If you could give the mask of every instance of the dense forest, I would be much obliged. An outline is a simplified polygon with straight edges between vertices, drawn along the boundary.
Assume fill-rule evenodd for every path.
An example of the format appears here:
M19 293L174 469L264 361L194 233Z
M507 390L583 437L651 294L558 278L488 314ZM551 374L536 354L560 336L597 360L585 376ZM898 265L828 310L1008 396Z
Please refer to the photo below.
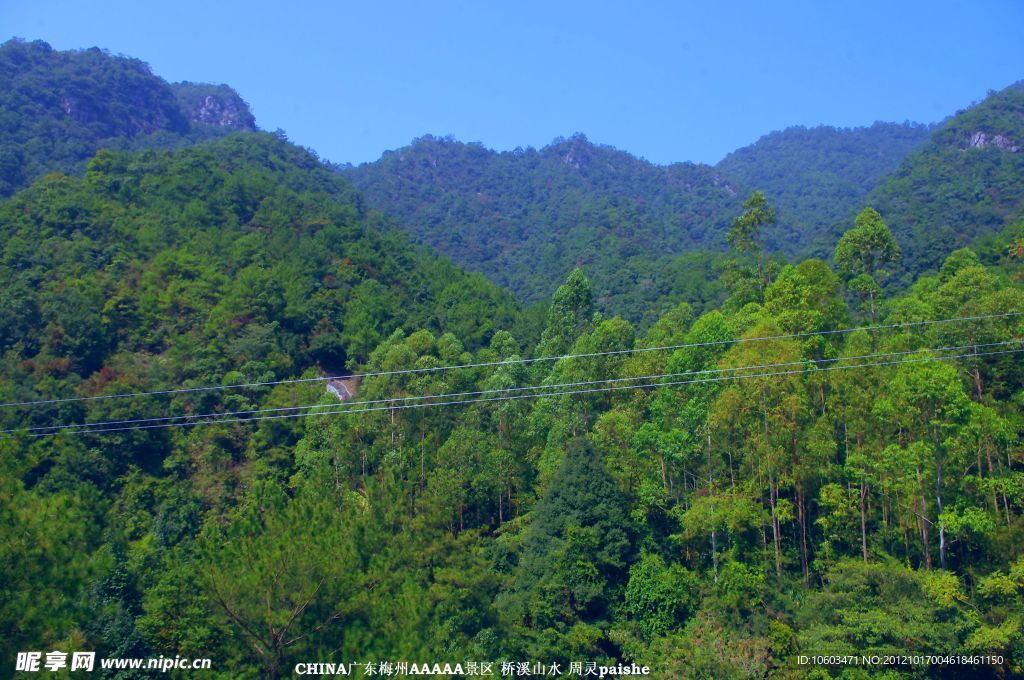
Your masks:
M576 136L543 149L500 154L447 139L425 138L371 166L339 172L279 135L249 131L194 143L141 144L129 136L78 161L106 132L55 156L31 155L22 121L2 127L1 143L31 156L30 184L0 203L0 677L13 677L13 659L24 650L96 651L99 657L211 657L209 672L102 671L101 677L290 678L296 662L358 662L364 676L384 662L448 663L507 662L642 664L657 678L868 677L1021 677L1024 667L1024 208L1015 202L1019 89L1010 88L948 121L882 185L841 226L818 224L820 258L782 258L771 246L788 229L771 191L747 191L704 165L655 166ZM223 91L188 83L153 94L160 135L176 124L252 128L252 118ZM998 208L983 222L963 221L929 272L911 234L932 240L963 197L950 187L971 177ZM518 287L509 292L403 234L411 210L431 225ZM799 664L804 655L912 655L909 664L881 668ZM11 74L19 54L51 54L42 45L13 42L0 51ZM96 51L74 54L149 74L141 64ZM937 663L919 655L987 655L970 666ZM117 126L136 115L107 101ZM554 272L565 270L551 295L541 300ZM999 169L966 176L965 163Z
M813 127L792 127L766 135L753 144L735 151L715 165L715 169L749 190L762 190L778 209L779 220L791 226L800 237L794 242L777 244L792 254L807 244L808 235L815 233L825 225L839 225L848 223L883 179L898 168L907 155L921 147L930 138L930 126L918 124L877 123L868 127L855 128Z
M341 169L372 205L392 214L403 229L472 270L480 271L528 303L547 298L570 270L582 266L592 280L599 309L608 314L618 314L646 328L655 315L682 301L700 305L706 300L721 303L720 286L709 283L719 278L728 261L723 252L730 218L750 191L760 188L778 209L776 224L764 234L767 249L789 256L807 248L823 231L834 241L832 225L852 219L870 191L929 135L926 126L879 124L856 130L794 128L770 135L732 154L715 167L683 163L659 167L608 146L592 144L581 134L543 148L501 153L446 138L423 137L373 163ZM699 276L683 275L695 262L706 262Z
M765 248L781 257L829 257L837 239L864 205L874 206L888 219L905 254L889 284L905 290L919 274L935 272L953 247L970 245L977 237L998 232L1024 209L1024 184L1021 180L1024 157L1024 89L1017 83L934 126L882 123L861 129L793 128L767 135L754 144L731 153L714 167L681 163L659 167L608 146L594 145L581 134L545 147L497 154L480 145L427 136L372 163L341 169L372 205L392 214L405 231L501 285L527 303L547 298L573 267L581 266L592 280L599 310L648 326L648 308L636 302L722 300L702 287L696 299L692 282L677 283L670 273L652 283L639 272L681 268L671 259L700 251L721 271L728 217L752 191L761 190L777 209L775 224L764 232Z
M547 299L567 273L577 266L585 268L600 284L597 296L614 300L637 287L636 277L623 275L622 262L636 259L644 270L656 258L719 247L728 226L728 217L743 201L736 188L710 167L687 163L658 167L611 147L591 143L581 134L537 150L530 148L503 153L448 138L422 137L406 148L386 153L375 163L341 170L372 206L385 208L406 231L470 269L480 271L527 303ZM623 303L609 307L617 313L630 316L636 308ZM671 291L659 289L657 298Z

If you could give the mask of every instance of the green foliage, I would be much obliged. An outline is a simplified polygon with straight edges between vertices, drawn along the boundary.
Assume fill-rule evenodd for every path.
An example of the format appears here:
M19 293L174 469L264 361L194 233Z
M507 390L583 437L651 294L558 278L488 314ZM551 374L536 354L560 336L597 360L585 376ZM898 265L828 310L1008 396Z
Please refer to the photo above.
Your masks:
M798 266L786 265L765 292L764 309L778 319L782 328L788 333L812 333L831 330L842 327L849 320L846 306L840 295L839 279L823 261L810 259L803 261Z
M997 232L1024 210L1019 184L1020 111L1021 87L1011 86L938 126L881 123L853 130L793 128L766 136L750 147L736 151L712 169L687 163L656 167L609 147L592 145L581 134L542 148L499 153L448 138L424 137L369 164L341 169L375 206L394 214L400 226L472 270L480 271L528 303L547 297L573 268L582 267L594 283L597 308L647 325L654 319L642 317L663 296L692 303L720 302L717 292L679 277L679 256L723 249L730 216L741 212L740 197L755 189L779 209L778 226L763 235L762 246L768 252L826 257L862 205L873 205L889 224L906 258L894 268L888 285L909 285L917 274L937 267L951 248ZM872 284L853 273L857 294L866 297L874 295Z
M285 660L299 653L298 659L310 653L311 636L328 634L335 645L345 619L358 615L363 584L351 510L309 485L294 499L287 498L281 490L269 485L254 488L252 500L243 507L223 531L210 527L198 547L203 566L199 585L216 611L230 623L236 635L251 648L271 679L290 666Z
M840 562L824 576L825 584L822 590L810 597L800 615L806 627L800 635L800 648L816 654L835 655L849 654L870 655L955 653L964 631L971 628L970 616L960 604L964 598L961 587L955 576L917 572L891 562L871 564L851 560ZM910 669L923 676L926 665Z
M13 500L8 522L31 535L34 514L80 497L103 533L68 529L62 536L80 570L58 584L34 552L14 541L13 558L30 576L4 578L11 605L0 613L27 632L16 640L76 641L98 650L190 655L209 649L242 676L281 673L293 660L458 654L480 657L644 662L673 676L757 676L792 670L797 653L1000 652L1008 659L1000 673L1018 668L1023 590L1016 555L1024 512L1019 405L1024 373L1011 354L941 363L914 349L1002 341L1022 332L1019 318L836 335L850 322L838 276L820 259L785 267L764 291L764 303L700 315L681 304L641 334L622 318L601 319L587 277L575 270L555 295L538 345L464 319L496 320L504 303L484 297L471 315L445 314L421 326L414 315L438 309L428 296L418 309L375 249L377 235L355 207L340 208L345 189L325 174L323 191L267 195L255 209L244 204L257 187L213 170L234 198L221 211L262 225L273 205L306 206L284 224L316 223L314 238L347 256L310 275L306 262L278 256L303 246L268 248L252 229L229 242L230 262L217 267L218 241L193 228L191 241L209 239L203 260L185 243L158 246L184 223L136 218L155 254L110 260L103 280L79 266L59 289L94 300L100 318L74 321L85 303L61 306L19 242L33 238L27 227L16 232L5 255L36 278L16 281L55 322L47 333L31 325L6 350L3 396L132 392L151 386L317 375L313 357L332 358L332 346L367 373L473 364L462 369L368 376L357 384L358 399L450 394L526 396L524 387L679 373L644 390L551 396L426 409L394 409L168 433L143 431L41 441L5 450ZM144 201L123 175L140 159L113 154L100 158L86 180L43 183L0 207L59 245L69 229L96 241L104 214L132 215L126 205L105 206L105 178ZM877 301L884 324L1018 308L1024 296L1012 279L963 250L901 298ZM53 418L126 419L182 408L239 410L332 402L315 383L138 403L106 401L3 416L11 426ZM693 345L676 350L495 365L559 353L603 353L665 344ZM823 368L889 350L912 362L833 371ZM403 284L435 266L408 249ZM79 341L75 323L106 329L64 355L57 350ZM28 607L28 588L42 589L52 613ZM315 163L284 182L319 182ZM316 319L320 294L342 307ZM226 165L249 150L247 141L220 160ZM187 179L167 170L159 187ZM190 215L212 209L192 199ZM210 149L185 154L194 164Z
M898 261L901 256L901 251L892 234L879 213L872 208L866 208L858 214L853 227L841 237L836 247L834 258L840 271L848 278L864 274L871 276L881 273L880 269L888 263Z
M806 248L824 232L831 239L833 226L850 219L872 189L912 151L924 144L931 132L926 126L877 123L868 129L794 128L767 136L754 145L732 153L713 169L681 162L660 168L607 146L593 145L580 134L542 148L499 153L448 138L424 137L369 164L341 169L374 206L393 214L401 227L473 271L477 269L527 302L547 298L574 267L582 267L594 283L595 300L601 310L649 326L652 306L683 300L698 305L721 302L720 291L714 291L724 261L721 255L731 216L741 211L740 196L759 188L781 210L779 227L763 235L766 248L791 254ZM693 268L704 268L704 276L694 282Z
M97 520L102 513L103 502L95 489L83 488L78 495L68 491L49 494L36 494L24 489L20 483L4 473L0 488L0 530L5 538L0 544L0 627L5 632L0 643L0 651L9 658L58 632L56 639L91 616L88 605L79 598L82 589L105 565L103 556L97 549L99 540Z
M542 335L538 350L542 356L559 356L566 353L574 340L591 322L593 314L593 306L590 282L580 269L574 269L564 284L558 288L548 310L547 325Z
M305 153L270 136L251 135L170 155L153 152L140 156L106 153L97 156L83 182L57 177L43 180L4 207L5 259L13 265L3 273L4 284L27 293L21 304L39 305L35 324L22 315L16 325L5 325L2 348L20 345L24 356L68 357L68 369L85 376L98 369L106 356L117 348L155 352L170 350L187 335L221 349L235 368L259 364L273 371L292 369L291 362L320 361L340 369L348 356L364 359L390 330L402 324L455 330L472 343L487 342L496 325L510 326L511 318L477 313L478 295L496 300L504 296L482 282L403 243L397 235L383 235L366 224L377 218L360 214L347 189ZM47 242L46 253L16 261L21 242Z
M744 213L733 219L732 225L727 235L728 242L739 252L757 255L764 250L762 240L764 236L763 231L774 224L776 220L775 211L768 203L763 192L755 191L743 204Z
M854 297L866 302L867 311L873 323L877 318L876 301L882 291L878 282L888 274L880 268L889 263L897 262L902 255L898 244L879 213L872 208L865 208L857 217L853 227L840 238L834 253L834 259L840 271L847 280L847 287Z
M625 593L625 604L630 617L635 620L642 634L647 638L663 635L681 626L696 609L700 598L699 582L693 574L679 564L666 565L663 559L657 554L646 554L631 569Z
M550 632L565 641L560 646L557 639L537 640L533 648L536 653L568 658L575 630L579 624L604 623L611 613L612 605L619 600L632 555L631 536L625 500L603 468L592 445L587 440L573 440L569 444L562 464L552 479L546 494L532 513L522 540L522 550L513 599L517 614L530 629Z

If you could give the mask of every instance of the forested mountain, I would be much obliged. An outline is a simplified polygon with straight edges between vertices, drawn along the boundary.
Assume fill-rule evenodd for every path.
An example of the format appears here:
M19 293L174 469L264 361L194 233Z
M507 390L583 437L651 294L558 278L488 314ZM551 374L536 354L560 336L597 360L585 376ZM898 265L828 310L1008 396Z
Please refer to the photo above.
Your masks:
M739 285L722 307L699 316L682 303L641 334L626 320L596 316L590 281L577 269L555 293L537 346L498 326L516 323L507 296L435 259L416 257L393 233L383 237L314 159L269 136L247 135L186 151L99 155L83 180L48 177L0 205L7 290L32 309L6 310L0 386L0 532L0 648L5 659L25 648L88 649L109 656L212 658L214 678L287 677L298 661L358 662L357 674L390 659L559 662L638 663L664 678L802 676L796 655L992 655L969 665L974 677L1006 678L1024 673L1024 565L1019 554L1024 525L1024 364L1020 360L1024 302L1018 258L987 269L970 250L959 251L902 297L875 300L884 329L846 331L866 318L826 262L809 260L769 273L760 293ZM365 375L346 414L318 382L230 387L289 376L312 376L317 357L351 356ZM916 659L900 671L917 678L942 675L952 666ZM452 310L448 300L475 284L477 293ZM115 398L119 393L215 388ZM76 401L9 405L43 398Z
M952 120L877 193L879 210L863 209L830 241L818 234L826 260L774 261L764 246L805 235L780 223L766 193L751 193L705 165L656 166L577 136L542 149L500 153L446 139L426 138L343 175L277 135L248 131L173 150L160 149L253 124L247 109L231 90L187 83L168 87L139 63L91 51L67 54L15 41L1 50L9 77L0 143L28 186L0 200L0 677L11 676L19 652L95 650L98 658L211 659L216 680L291 677L298 662L351 663L355 677L395 675L393 663L493 664L492 676L518 674L519 664L641 664L656 678L861 677L870 671L910 677L1024 677L1024 223L1018 201L1020 88L1010 88ZM549 304L524 310L506 290L417 245L377 206L391 211L421 240L441 246L535 301L554 288ZM907 663L875 668L800 664L798 655L895 657ZM936 271L886 289L884 271L923 267L937 257ZM970 248L937 255L955 216L962 238L984 233ZM323 379L349 372L344 404ZM44 102L64 91L72 111L52 115ZM111 677L164 677L167 673L102 671ZM97 144L126 147L78 157Z
M1020 185L1023 90L1018 83L943 123L923 149L900 161L925 142L931 131L923 125L878 123L865 129L793 128L771 134L723 159L715 168L683 163L660 167L578 135L543 148L500 153L449 139L426 137L373 163L343 170L374 207L395 216L400 227L472 270L480 271L527 303L546 299L570 269L581 265L593 281L598 307L607 313L621 314L645 327L679 300L721 302L720 285L704 286L685 273L697 260L682 254L725 250L724 233L744 196L761 189L777 209L778 223L763 236L768 251L824 255L863 204L873 204L891 224L906 253L897 282L908 284L916 272L934 268L951 249L999 229L1024 207ZM47 172L79 173L97 149L175 148L234 131L255 129L255 121L245 102L230 87L187 83L167 84L140 61L94 49L60 52L43 43L12 40L0 46L0 195L7 195ZM720 255L709 255L702 261L702 281L725 266Z
M999 231L1024 211L1024 81L992 93L981 102L959 113L936 129L928 143L908 157L865 201L884 215L906 255L900 271L904 284L909 283L918 272L937 269L951 250L971 243L976 239ZM820 243L822 248L828 248L827 240Z
M732 152L716 165L715 169L741 186L754 190L762 190L778 210L778 221L794 229L799 235L795 241L778 243L789 255L798 252L825 228L839 225L848 226L854 216L864 205L865 199L884 177L895 170L909 153L919 148L929 139L931 128L925 125L908 123L901 124L877 122L870 127L844 128L821 126L810 128L798 126L770 133L751 145Z
M83 180L52 174L7 201L0 212L0 241L4 266L0 271L0 346L10 371L39 371L59 380L51 387L57 394L75 389L101 369L122 373L110 363L149 368L175 382L199 378L202 372L238 371L245 380L288 375L319 365L342 371L348 361L360 362L397 327L455 331L472 347L487 343L495 330L513 325L517 309L508 294L407 242L396 232L383 233L381 215L365 211L353 190L306 152L265 133L238 135L177 152L102 152L91 161Z
M658 167L614 148L592 144L581 134L537 150L532 148L500 153L447 138L423 137L404 149L385 153L379 161L344 170L344 175L364 194L369 204L393 214L404 229L469 269L480 271L527 302L546 299L572 268L582 266L594 282L596 294L602 301L629 294L641 282L621 271L624 261L635 260L643 264L659 258L697 250L723 250L731 215L737 211L743 198L739 189L710 167L686 163ZM605 309L634 318L638 309L613 304ZM662 282L657 283L659 292L669 292Z
M929 136L927 126L880 124L853 130L793 128L766 136L752 146L736 151L714 167L684 163L659 167L610 147L592 144L581 135L542 148L500 153L447 138L423 137L404 149L385 153L379 161L342 170L373 206L393 214L404 229L472 270L480 271L527 302L546 298L566 272L580 265L592 280L599 308L645 324L681 300L697 304L714 294L690 284L678 285L676 273L703 261L701 277L722 270L726 231L742 200L753 190L762 189L777 208L777 223L763 235L768 250L791 255L807 248L824 231L833 241L836 224L847 226L880 179Z
M578 264L591 276L600 309L640 321L636 299L679 301L688 294L670 282L671 274L643 276L636 271L664 271L664 265L683 253L724 250L729 214L736 214L741 199L760 189L776 209L777 223L763 235L766 250L790 256L800 253L826 256L862 206L873 205L889 221L906 255L890 283L908 286L918 272L935 269L949 252L1001 228L1024 209L1022 177L1024 126L1024 90L1019 83L995 94L937 126L882 123L854 129L796 127L773 133L725 158L714 168L689 163L658 167L609 147L593 145L580 135L541 149L499 153L475 145L427 136L374 162L343 170L371 204L392 213L403 228L470 269L480 271L527 301L544 298L564 273Z
M97 48L79 51L57 51L41 40L30 43L12 39L0 46L0 196L7 196L47 172L81 173L87 160L101 148L177 147L240 130L255 130L255 122L244 101L229 87L184 83L172 85L152 74L148 66L139 60L109 54Z

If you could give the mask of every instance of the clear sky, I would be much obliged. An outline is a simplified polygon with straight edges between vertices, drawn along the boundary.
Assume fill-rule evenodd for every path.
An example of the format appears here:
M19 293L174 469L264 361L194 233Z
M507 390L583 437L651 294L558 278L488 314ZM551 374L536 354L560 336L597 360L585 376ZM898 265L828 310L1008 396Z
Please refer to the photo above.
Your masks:
M0 38L43 39L59 49L98 47L144 60L164 79L228 83L250 103L261 128L284 130L291 139L336 162L366 162L423 134L450 135L501 150L545 144L576 132L660 163L689 160L712 163L763 134L792 125L864 126L877 120L934 122L1024 77L1024 2L1013 0L970 2L927 1L789 2L583 2L311 1L277 2L212 0L167 2L121 1L0 0Z

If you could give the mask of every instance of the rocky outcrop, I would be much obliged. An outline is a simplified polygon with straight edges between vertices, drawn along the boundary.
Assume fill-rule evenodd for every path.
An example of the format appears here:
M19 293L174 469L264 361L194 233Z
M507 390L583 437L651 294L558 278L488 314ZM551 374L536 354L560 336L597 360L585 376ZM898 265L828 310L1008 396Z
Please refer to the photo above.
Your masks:
M963 150L979 148L994 147L1004 152L1016 153L1020 151L1020 146L1012 141L1004 135L996 134L989 135L984 132L977 131L972 134L967 147Z
M326 387L327 392L334 395L340 401L348 401L352 399L356 396L361 379L356 376L341 378L335 378L328 381Z
M190 123L215 126L240 130L255 130L256 126L254 117L245 101L233 89L226 85L215 85L184 82L172 85L180 106Z

